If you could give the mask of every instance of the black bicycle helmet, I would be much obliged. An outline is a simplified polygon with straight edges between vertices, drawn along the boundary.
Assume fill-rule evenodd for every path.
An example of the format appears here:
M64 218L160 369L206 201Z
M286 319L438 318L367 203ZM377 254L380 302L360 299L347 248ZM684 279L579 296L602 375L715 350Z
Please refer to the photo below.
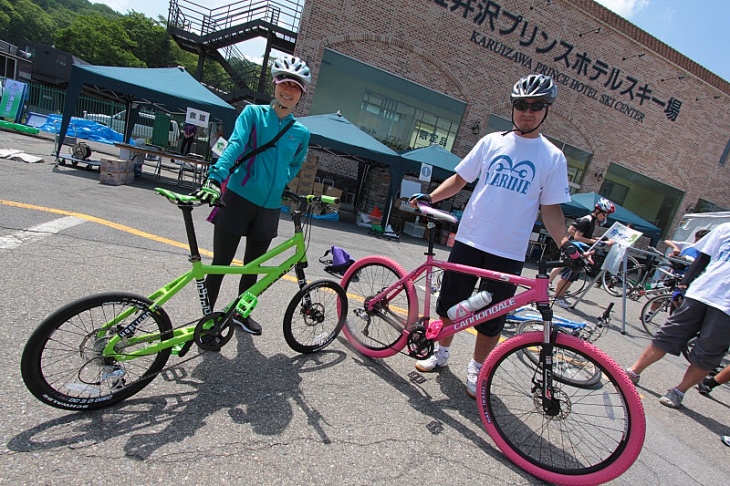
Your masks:
M511 102L521 99L530 98L538 99L552 105L557 97L557 87L550 76L539 74L531 74L521 78L514 86L510 98Z

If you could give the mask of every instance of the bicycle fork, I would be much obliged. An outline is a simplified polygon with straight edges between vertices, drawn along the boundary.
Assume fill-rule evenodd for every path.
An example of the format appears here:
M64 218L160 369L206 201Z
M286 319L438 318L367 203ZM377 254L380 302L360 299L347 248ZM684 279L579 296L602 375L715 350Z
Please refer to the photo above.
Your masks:
M560 401L556 398L554 393L553 366L553 356L554 344L557 338L557 328L552 325L553 312L549 305L545 304L538 304L538 309L542 316L544 322L543 327L543 345L540 352L539 363L540 369L536 370L535 376L533 378L533 384L532 393L534 394L539 390L542 409L547 416L554 417L559 415L561 411ZM541 370L540 379L536 378ZM536 400L539 397L535 395Z

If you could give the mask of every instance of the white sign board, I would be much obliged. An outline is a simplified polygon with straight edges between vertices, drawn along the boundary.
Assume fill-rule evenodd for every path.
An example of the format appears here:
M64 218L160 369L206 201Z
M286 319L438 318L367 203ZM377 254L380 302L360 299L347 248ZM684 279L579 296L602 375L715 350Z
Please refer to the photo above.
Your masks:
M641 232L632 229L616 221L603 236L618 243L611 247L603 263L602 268L606 271L613 274L618 273L626 251L630 247L642 236Z
M225 149L227 147L228 143L226 139L222 137L219 137L216 141L211 148L212 153L213 152L220 157Z
M419 176L419 180L426 182L430 182L433 170L432 166L428 164L422 163L420 172Z
M186 123L206 128L208 126L210 114L207 112L188 107L186 114Z

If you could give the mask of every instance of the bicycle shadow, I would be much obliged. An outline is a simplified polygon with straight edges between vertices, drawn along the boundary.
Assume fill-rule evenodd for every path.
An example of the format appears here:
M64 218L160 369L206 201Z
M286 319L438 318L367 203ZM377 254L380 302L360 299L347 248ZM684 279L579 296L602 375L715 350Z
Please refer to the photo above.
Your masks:
M326 350L310 355L299 355L292 358L282 354L267 357L256 350L251 336L237 331L237 354L230 359L219 353L201 353L199 362L189 373L183 363L169 367L158 379L189 387L186 391L144 398L132 398L108 409L72 413L37 425L11 438L6 446L17 453L51 449L89 447L116 439L126 440L123 446L125 456L142 461L151 457L160 449L193 436L218 412L227 411L232 424L247 425L253 434L261 436L273 436L281 434L292 420L294 403L307 415L307 422L314 430L324 444L332 443L325 429L327 424L321 413L309 403L301 388L301 374L334 366L344 361L346 354L340 351Z
M481 420L478 415L476 403L465 395L464 384L447 367L434 374L441 390L447 398L435 400L421 384L430 380L414 369L406 379L391 367L385 360L368 358L361 355L343 339L345 346L353 352L353 362L375 375L407 397L408 402L413 409L432 419L425 427L432 435L439 435L445 427L449 427L474 444L492 459L526 478L540 482L535 478L518 468L487 440L487 434L482 428ZM474 424L478 425L482 433L478 433L450 415L447 411L454 411ZM499 483L504 479L496 474L493 478L484 478L484 483Z

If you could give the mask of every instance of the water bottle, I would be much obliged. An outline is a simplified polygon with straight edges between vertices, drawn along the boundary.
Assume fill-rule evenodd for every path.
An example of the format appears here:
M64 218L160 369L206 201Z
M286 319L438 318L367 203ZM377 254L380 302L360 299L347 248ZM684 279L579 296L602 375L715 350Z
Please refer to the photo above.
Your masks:
M462 319L472 314L476 311L485 307L491 303L492 295L489 291L482 291L475 294L469 298L455 305L447 311L447 316L453 321Z

